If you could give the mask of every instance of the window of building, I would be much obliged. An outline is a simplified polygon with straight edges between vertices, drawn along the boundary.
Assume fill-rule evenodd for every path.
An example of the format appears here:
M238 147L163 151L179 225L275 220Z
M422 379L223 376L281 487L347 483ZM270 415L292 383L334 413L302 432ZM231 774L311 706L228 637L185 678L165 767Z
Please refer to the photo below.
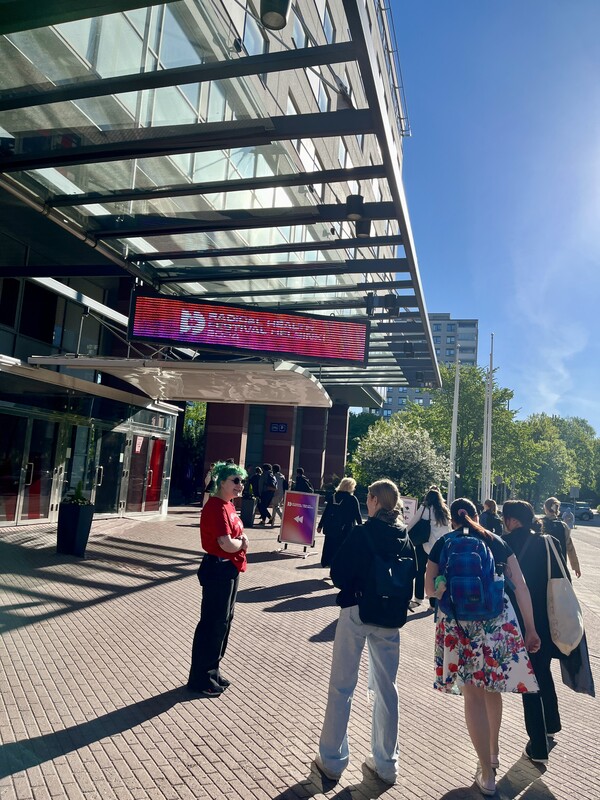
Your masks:
M0 280L0 323L11 328L15 327L19 290L20 285L18 280L14 278L5 278Z
M24 289L23 307L30 310L26 313L21 313L19 332L24 335L50 344L54 343L58 296L39 285L26 282Z
M419 398L415 398L414 402L419 405L424 405L424 398L418 397Z
M390 409L384 409L383 412L383 416L386 417L391 417L392 413L392 410Z
M442 327L440 323L433 323L432 328L433 331L436 332L440 332L442 329Z
M398 399L398 404L401 406L405 406L407 403L407 398L403 397L402 397Z
M307 33L301 20L300 19L296 10L293 12L292 35L292 39L296 48L301 49L307 47Z
M436 346L437 345L441 344L441 336L437 335L433 336L433 342Z
M267 53L269 49L269 43L257 21L251 15L247 13L245 19L245 25L243 39L244 46L248 55L259 55L263 53Z
M435 350L436 356L439 357L441 353L441 351L439 347L436 347Z
M334 43L336 34L335 28L330 10L328 5L326 2L323 15L323 28L326 40L328 44Z
M460 331L459 334L459 341L474 341L478 338L476 333L467 333Z
M339 140L338 153L338 160L342 168L346 167L348 156L348 151L344 141L341 136Z
M398 393L406 393L408 392L408 388L406 387L398 387Z
M455 356L455 349L453 348L447 348L445 352L446 357L450 357Z
M447 323L446 330L448 332L455 332L456 330L456 324L454 323Z
M446 342L448 343L446 344L455 344L455 336L447 336Z

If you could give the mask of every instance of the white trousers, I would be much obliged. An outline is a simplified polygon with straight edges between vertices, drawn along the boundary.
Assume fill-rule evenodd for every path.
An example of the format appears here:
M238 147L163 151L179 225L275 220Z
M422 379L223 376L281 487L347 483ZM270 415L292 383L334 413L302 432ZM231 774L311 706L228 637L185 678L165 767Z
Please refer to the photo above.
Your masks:
M357 605L341 609L335 636L327 706L319 746L319 753L325 768L340 775L349 763L348 725L354 691L356 686L361 655L366 641L368 645L369 659L369 688L374 694L372 717L371 744L372 753L378 773L384 777L394 778L397 773L398 751L398 694L395 681L399 662L399 630L361 623Z

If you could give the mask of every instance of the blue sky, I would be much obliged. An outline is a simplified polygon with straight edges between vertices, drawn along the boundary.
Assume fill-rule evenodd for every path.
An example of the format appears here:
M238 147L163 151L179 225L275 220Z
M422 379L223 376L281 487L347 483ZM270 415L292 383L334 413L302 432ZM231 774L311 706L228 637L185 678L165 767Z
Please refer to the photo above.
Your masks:
M520 418L539 411L586 418L600 434L600 1L594 0L391 0L413 136L405 141L403 175L428 310L479 319L479 364L488 363L490 332L495 333L495 362L499 384L513 389Z

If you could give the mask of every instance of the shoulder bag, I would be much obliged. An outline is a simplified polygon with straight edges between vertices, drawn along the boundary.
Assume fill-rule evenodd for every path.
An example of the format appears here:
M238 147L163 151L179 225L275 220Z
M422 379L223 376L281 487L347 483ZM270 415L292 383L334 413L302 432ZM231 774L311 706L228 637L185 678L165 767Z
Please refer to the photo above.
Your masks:
M551 537L544 536L547 554L547 568L548 572L547 593L547 605L549 624L552 641L563 654L568 655L579 645L584 633L583 618L581 608L570 580L565 570L564 564L557 551ZM563 577L551 578L551 549L561 571Z
M429 539L431 532L431 523L430 519L423 519L423 513L426 507L422 507L421 516L409 532L409 537L414 546L425 544ZM429 516L431 516L431 511L429 508Z

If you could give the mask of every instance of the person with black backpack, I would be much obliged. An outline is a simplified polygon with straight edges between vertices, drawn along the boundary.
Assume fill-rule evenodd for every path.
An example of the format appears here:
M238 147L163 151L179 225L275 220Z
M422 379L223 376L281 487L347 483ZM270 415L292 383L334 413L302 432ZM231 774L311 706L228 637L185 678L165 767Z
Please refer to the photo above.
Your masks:
M483 506L484 509L479 518L479 523L486 529L499 536L502 536L503 532L503 524L501 519L497 512L497 503L492 499L485 499Z
M474 504L466 498L458 498L450 507L452 531L438 540L430 551L425 580L426 593L439 599L435 643L435 687L438 691L463 694L467 729L479 761L474 781L483 795L492 796L496 791L494 770L498 767L498 742L502 711L502 692L538 692L538 686L528 652L538 652L541 640L536 630L530 594L515 555L506 542L480 525ZM511 602L505 591L505 578L510 580L525 627L524 638Z
M383 479L369 486L367 500L368 521L351 531L333 560L331 575L334 585L341 590L336 600L341 609L335 636L327 705L315 763L319 770L330 780L338 780L349 761L348 726L353 694L357 682L361 655L366 642L369 650L369 687L374 693L371 745L372 752L365 760L366 766L390 786L396 782L398 755L398 697L396 678L399 660L399 629L405 623L416 570L414 549L403 524L399 490L391 480Z

